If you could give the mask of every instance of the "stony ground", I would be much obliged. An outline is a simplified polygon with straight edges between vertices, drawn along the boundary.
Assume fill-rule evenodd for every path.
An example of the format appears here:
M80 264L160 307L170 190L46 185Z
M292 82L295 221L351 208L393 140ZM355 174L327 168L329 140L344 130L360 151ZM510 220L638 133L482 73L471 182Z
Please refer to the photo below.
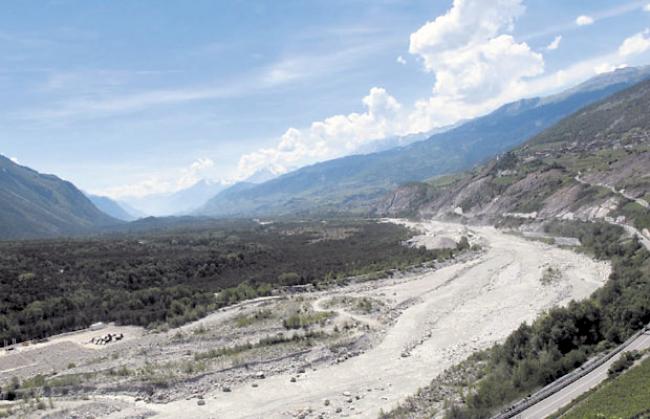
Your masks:
M112 328L111 332L124 333L124 341L102 346L88 344L91 338L107 333L101 331L65 336L43 345L21 348L0 358L0 377L28 377L38 373L51 374L56 386L52 386L53 406L38 410L23 405L22 411L33 417L103 417L118 418L154 416L164 418L193 417L202 418L377 417L381 409L388 410L474 351L502 340L523 321L530 321L547 308L586 296L606 281L610 267L573 252L502 233L490 227L469 227L435 222L419 223L402 222L423 232L413 243L432 247L465 236L483 248L481 252L469 253L452 263L375 281L359 282L326 290L254 300L216 312L199 321L175 330L148 332L135 328ZM551 267L557 274L552 282L541 280Z

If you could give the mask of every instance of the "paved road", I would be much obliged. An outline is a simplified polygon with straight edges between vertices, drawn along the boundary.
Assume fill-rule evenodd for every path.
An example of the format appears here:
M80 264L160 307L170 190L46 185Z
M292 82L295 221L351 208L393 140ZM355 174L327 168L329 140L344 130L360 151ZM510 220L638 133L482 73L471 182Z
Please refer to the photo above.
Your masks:
M588 182L578 176L575 176L575 180L580 183L586 185L603 187L608 189L615 193L620 195L627 199L635 202L644 208L649 209L650 205L646 200L632 196L628 194L622 190L618 190L614 187L603 183L599 183L593 184Z
M547 417L567 405L577 397L593 388L605 380L608 376L607 372L611 364L620 358L621 354L626 351L635 350L641 350L650 348L650 334L647 332L640 336L619 354L615 356L593 371L551 396L545 399L516 416L516 418L527 419L539 419Z
M637 237L642 245L644 245L650 252L650 240L637 229L634 227L627 224L619 223L614 223L612 224L618 225L624 228L630 234Z

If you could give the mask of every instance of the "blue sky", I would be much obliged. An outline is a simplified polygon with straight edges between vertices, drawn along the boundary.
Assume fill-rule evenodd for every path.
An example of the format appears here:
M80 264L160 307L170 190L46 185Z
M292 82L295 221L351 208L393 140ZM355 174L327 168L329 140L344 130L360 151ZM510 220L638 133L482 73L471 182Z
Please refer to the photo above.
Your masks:
M267 167L278 174L313 162L352 153L375 139L427 130L490 111L499 105L518 98L556 92L616 66L650 64L650 7L646 1L476 0L222 0L162 1L150 0L4 0L0 24L0 152L38 170L56 174L89 191L121 198L178 190L202 178L235 181Z

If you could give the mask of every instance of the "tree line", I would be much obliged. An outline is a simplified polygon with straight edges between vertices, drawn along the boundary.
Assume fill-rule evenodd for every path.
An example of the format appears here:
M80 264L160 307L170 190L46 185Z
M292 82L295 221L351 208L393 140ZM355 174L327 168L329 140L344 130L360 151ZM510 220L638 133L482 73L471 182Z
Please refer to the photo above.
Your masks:
M450 257L453 251L439 252L403 246L413 233L403 227L391 224L349 220L342 221L295 223L281 223L264 226L240 222L205 230L196 229L115 235L88 239L15 242L0 242L0 346L6 341L44 338L58 333L84 328L97 321L114 321L118 323L153 327L159 325L176 326L203 316L210 310L246 299L270 294L275 287L283 285L320 284L325 281L336 281L347 276L374 272L417 264L437 258ZM339 238L331 232L342 230L349 232Z

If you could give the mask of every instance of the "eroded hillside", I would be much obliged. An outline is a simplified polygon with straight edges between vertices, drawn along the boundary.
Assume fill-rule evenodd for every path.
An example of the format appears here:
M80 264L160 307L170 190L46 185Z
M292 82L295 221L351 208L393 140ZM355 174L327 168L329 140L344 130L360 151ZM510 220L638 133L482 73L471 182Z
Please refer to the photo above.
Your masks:
M517 219L547 219L552 218L589 220L600 219L630 223L641 230L649 228L648 202L650 198L650 94L650 83L644 82L609 99L582 110L532 139L522 146L497 158L465 175L434 178L428 182L405 185L387 196L375 211L382 215L413 215L493 221L504 218Z

